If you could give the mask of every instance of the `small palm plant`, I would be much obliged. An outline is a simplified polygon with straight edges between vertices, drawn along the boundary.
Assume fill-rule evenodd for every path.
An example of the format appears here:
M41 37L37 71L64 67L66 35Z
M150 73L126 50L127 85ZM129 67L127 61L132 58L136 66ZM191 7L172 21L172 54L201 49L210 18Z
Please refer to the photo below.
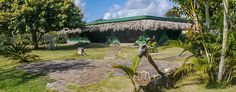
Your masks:
M31 50L27 45L21 44L14 44L7 46L4 50L4 55L7 59L12 60L16 60L22 63L27 63L31 61L39 59L39 57L37 55L31 54Z
M133 61L133 63L131 67L123 65L113 65L114 68L120 69L125 72L128 77L131 81L133 85L134 89L134 92L138 92L138 88L136 83L135 80L135 75L137 74L136 70L137 72L138 63L139 65L140 60L137 56Z

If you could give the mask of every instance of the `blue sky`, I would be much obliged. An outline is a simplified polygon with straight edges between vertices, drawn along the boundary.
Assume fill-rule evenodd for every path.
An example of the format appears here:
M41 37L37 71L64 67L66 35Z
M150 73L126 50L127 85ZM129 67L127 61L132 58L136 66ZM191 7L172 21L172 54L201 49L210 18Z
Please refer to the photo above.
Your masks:
M168 0L76 0L75 2L77 6L81 7L85 16L84 20L89 21L93 21L99 19L107 19L116 18L133 16L144 15L160 16L164 16L166 12L174 6L174 4Z

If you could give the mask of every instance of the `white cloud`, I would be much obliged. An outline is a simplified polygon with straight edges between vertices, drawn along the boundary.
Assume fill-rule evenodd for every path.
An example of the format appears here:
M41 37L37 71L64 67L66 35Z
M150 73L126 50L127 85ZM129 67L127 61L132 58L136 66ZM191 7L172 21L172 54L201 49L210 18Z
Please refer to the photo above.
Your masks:
M127 0L124 6L116 5L116 4L112 6L109 10L109 11L104 14L104 19L108 19L122 17L134 16L143 15L161 16L164 16L166 12L174 6L174 2L173 4L170 0Z
M85 8L86 2L83 1L85 0L75 0L75 5L79 7L80 7L80 10L81 8L83 15L84 13L84 18L83 19L85 20L90 16L88 12L85 11L86 7Z
M75 0L75 5L79 7L83 10L84 10L86 3L82 0Z

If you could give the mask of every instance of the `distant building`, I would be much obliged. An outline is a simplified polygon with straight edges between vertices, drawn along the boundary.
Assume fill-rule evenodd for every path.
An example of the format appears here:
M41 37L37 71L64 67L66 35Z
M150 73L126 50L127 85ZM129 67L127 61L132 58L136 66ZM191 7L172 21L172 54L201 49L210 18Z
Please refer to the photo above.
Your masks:
M85 37L87 37L90 42L95 43L104 43L108 41L111 37L115 37L120 43L134 43L138 41L136 40L140 40L140 36L150 38L154 36L156 37L157 42L162 43L169 39L177 39L180 37L182 30L190 29L191 28L191 24L189 21L178 19L160 17L152 16L136 16L132 17L118 18L106 20L99 20L92 22L87 23L85 29L76 36ZM72 38L76 35L70 37L72 37Z

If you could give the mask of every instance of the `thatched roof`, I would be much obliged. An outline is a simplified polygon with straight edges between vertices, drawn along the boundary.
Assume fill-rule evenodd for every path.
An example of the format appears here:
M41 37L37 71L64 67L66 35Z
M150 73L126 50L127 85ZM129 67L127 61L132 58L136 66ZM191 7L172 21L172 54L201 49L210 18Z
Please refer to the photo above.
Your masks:
M139 30L143 31L148 30L179 30L190 29L192 24L188 21L179 19L167 18L162 17L148 16L137 16L133 17L119 18L107 20L100 20L88 23L87 24L85 30L88 31L107 31L109 30L116 31L135 30Z
M76 33L82 33L82 30L79 28L73 29L65 28L60 31L63 33L73 33L71 34Z

